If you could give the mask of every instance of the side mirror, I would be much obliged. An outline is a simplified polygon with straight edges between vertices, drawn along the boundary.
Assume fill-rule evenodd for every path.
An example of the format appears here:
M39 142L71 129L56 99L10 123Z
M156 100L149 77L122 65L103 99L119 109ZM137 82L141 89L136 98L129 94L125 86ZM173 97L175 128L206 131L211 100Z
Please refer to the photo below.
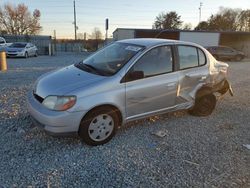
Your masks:
M128 73L127 77L127 81L137 80L140 79L144 78L144 72L142 71L134 71L129 73Z

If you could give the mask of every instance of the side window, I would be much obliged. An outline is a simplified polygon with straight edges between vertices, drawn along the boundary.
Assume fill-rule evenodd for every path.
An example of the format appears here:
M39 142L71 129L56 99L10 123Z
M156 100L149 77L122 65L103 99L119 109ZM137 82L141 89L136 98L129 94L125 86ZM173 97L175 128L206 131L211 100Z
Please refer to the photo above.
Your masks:
M179 57L180 69L185 69L199 66L199 61L197 52L197 48L196 47L188 46L178 46Z
M206 58L204 52L202 50L198 49L199 61L199 66L205 65L206 63Z
M173 70L172 51L170 46L162 46L153 49L148 52L135 63L133 67L129 70L127 77L127 81L130 81L145 78L154 76L170 72L174 71ZM131 77L131 73L139 73L141 76L137 78L136 77L132 78Z

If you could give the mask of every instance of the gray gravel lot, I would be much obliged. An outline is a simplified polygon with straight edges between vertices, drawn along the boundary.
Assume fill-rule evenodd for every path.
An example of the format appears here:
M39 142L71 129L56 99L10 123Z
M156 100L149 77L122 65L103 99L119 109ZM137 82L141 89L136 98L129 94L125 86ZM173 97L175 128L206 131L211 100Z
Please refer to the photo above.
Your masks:
M95 147L90 147L82 143L79 138L61 138L49 136L32 124L26 108L26 92L31 89L34 82L41 74L76 62L87 56L83 54L62 54L53 57L41 56L37 58L21 59L8 59L9 72L0 73L0 187L127 187L167 187L171 186L184 187L250 187L250 151L242 145L250 143L250 61L236 62L229 62L230 68L229 76L235 93L234 97L227 95L218 103L215 111L211 116L204 118L190 116L184 111L158 116L128 124L118 130L117 135L106 145ZM151 134L159 130L167 131L167 135L161 138Z

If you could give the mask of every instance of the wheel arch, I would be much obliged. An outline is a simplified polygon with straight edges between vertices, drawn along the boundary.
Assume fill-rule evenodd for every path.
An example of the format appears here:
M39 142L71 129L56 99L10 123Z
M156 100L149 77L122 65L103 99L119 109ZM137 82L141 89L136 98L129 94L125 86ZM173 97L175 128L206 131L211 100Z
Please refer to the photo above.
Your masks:
M196 91L195 96L195 100L198 99L198 98L203 96L209 94L213 93L213 88L207 85L204 85L202 86Z
M119 120L119 125L121 125L124 119L121 111L117 106L110 104L103 104L96 106L92 108L86 113L85 113L81 119L81 121L89 114L97 109L102 108L109 108L113 110L118 116Z

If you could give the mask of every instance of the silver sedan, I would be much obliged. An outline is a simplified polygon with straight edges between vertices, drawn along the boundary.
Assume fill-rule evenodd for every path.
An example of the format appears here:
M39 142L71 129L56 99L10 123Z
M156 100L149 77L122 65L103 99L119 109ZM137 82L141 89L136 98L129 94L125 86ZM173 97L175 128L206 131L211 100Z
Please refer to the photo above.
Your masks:
M38 56L38 51L37 47L33 44L32 43L20 42L14 42L16 43L12 43L9 47L6 48L6 55L9 57L23 57L27 58L33 56Z
M67 67L46 74L40 77L36 82L34 88L28 95L28 109L36 124L45 129L48 133L55 134L62 134L77 133L88 145L99 145L108 142L115 134L118 127L130 121L168 112L182 109L186 109L192 114L198 116L206 116L212 113L216 104L217 96L225 94L228 90L232 95L232 90L226 77L228 66L227 64L216 60L206 49L196 44L186 42L160 39L130 39L115 42L100 50L83 61Z

